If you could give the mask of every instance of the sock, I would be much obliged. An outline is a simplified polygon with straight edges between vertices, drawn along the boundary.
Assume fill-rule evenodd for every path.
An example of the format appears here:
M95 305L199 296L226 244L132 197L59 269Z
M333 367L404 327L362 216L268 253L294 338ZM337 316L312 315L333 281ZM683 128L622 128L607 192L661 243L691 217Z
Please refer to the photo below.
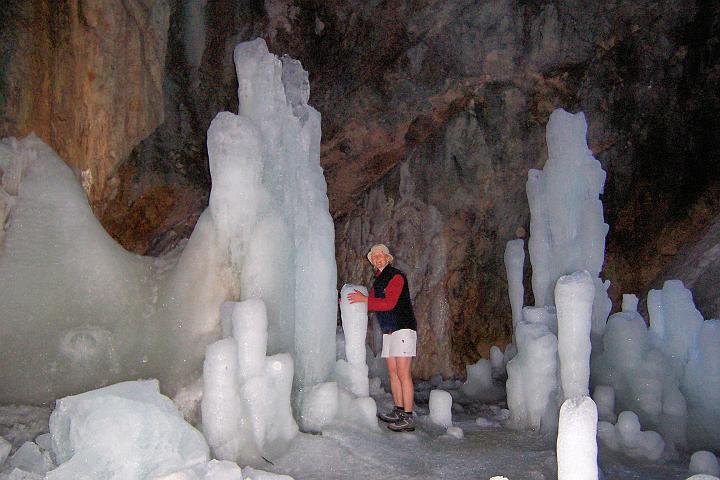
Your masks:
M401 412L399 411L404 411L404 407L395 405L394 408L396 411Z

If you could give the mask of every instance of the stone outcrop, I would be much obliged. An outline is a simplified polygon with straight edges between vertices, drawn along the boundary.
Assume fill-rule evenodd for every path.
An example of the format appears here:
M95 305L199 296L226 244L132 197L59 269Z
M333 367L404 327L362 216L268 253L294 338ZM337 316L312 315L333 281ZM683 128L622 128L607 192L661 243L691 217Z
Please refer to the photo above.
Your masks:
M166 0L71 0L61 1L37 0L11 0L3 4L3 28L0 34L3 66L0 82L0 136L24 136L33 131L56 150L67 163L78 170L91 203L97 206L108 194L108 179L137 143L156 129L163 121L163 73L170 11Z

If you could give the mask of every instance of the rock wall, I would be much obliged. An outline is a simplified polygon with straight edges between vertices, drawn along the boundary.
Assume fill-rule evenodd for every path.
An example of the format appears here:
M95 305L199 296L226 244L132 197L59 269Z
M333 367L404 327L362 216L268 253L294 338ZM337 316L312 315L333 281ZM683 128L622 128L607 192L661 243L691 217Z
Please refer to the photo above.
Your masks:
M0 136L24 136L33 131L56 151L70 165L79 170L84 187L92 204L100 202L108 193L108 179L137 143L163 122L163 97L162 82L168 30L169 10L166 0L69 0L59 1L37 0L10 0L3 5L0 39Z

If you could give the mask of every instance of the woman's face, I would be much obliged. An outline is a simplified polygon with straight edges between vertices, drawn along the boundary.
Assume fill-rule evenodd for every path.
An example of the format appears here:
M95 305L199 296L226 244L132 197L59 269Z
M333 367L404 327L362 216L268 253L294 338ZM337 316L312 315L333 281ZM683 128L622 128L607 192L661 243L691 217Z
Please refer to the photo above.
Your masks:
M376 251L371 254L370 258L371 262L375 268L379 270L383 270L387 266L389 257L384 253L380 251Z

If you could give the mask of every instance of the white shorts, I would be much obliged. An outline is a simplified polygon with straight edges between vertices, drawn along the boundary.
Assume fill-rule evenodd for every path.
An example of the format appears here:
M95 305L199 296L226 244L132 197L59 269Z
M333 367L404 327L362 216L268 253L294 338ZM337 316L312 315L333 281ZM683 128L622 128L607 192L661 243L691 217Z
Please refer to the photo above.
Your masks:
M396 331L391 334L383 334L382 350L381 355L382 358L395 357L416 357L416 350L417 334L415 330L409 329L402 329Z

